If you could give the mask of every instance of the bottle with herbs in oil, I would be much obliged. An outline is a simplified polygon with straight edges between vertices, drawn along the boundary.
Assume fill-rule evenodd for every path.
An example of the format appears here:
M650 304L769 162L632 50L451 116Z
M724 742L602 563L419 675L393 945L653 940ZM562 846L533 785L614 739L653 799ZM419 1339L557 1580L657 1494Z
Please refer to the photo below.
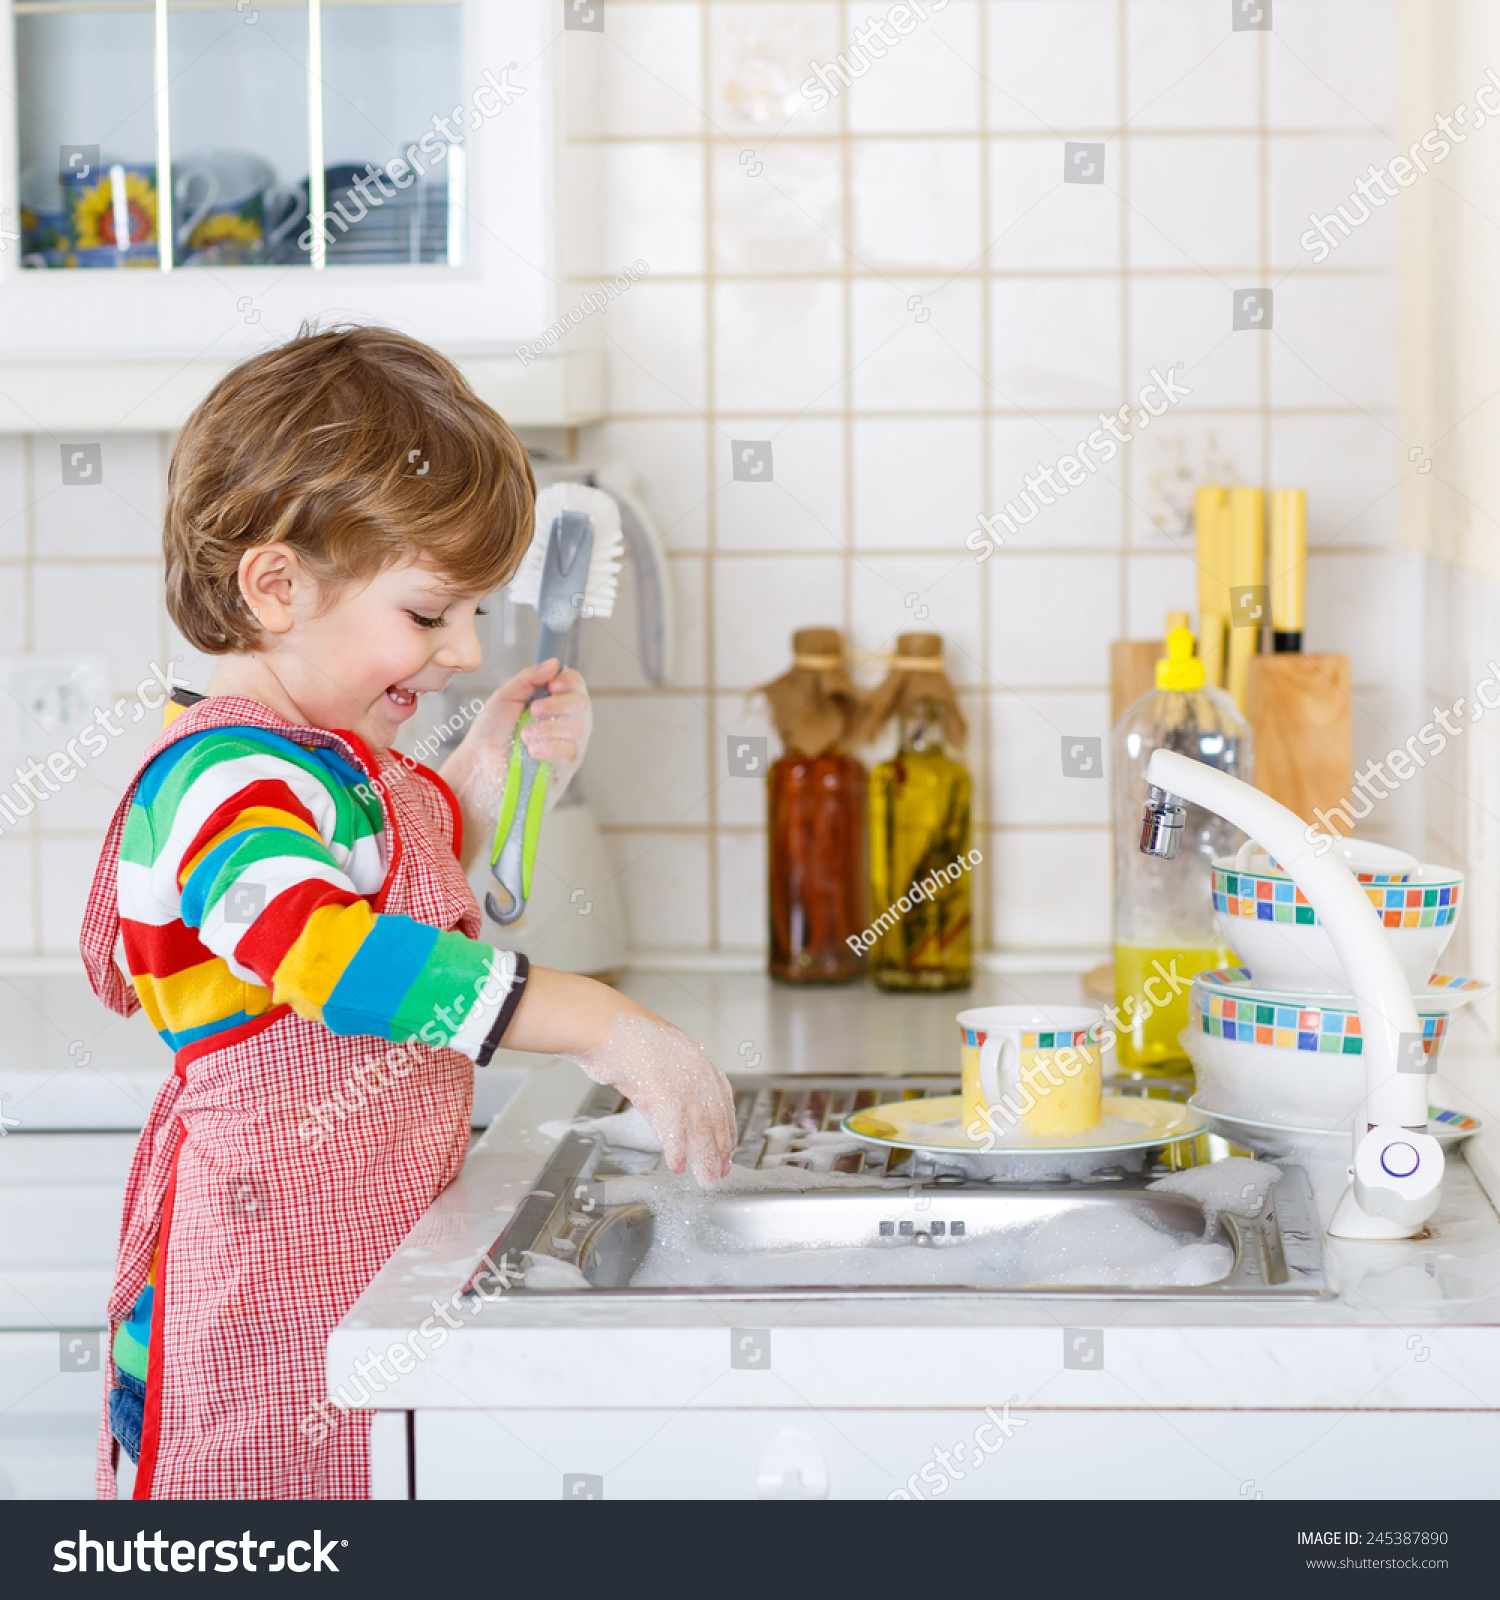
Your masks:
M873 740L893 718L897 725L897 752L871 770L869 798L871 926L867 933L872 975L879 988L901 991L938 991L968 987L971 980L971 782L968 770L952 752L962 750L968 732L943 664L941 636L908 633L899 637L888 677L870 699L865 735Z

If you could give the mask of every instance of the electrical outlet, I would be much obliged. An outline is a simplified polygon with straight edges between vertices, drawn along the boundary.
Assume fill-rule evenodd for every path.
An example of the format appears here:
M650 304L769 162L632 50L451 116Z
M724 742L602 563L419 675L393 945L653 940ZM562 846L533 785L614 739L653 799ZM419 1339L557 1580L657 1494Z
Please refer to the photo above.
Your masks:
M7 745L19 755L57 751L94 719L96 709L108 703L109 667L105 657L36 654L0 658L0 681L5 703L0 708L0 724L5 727Z

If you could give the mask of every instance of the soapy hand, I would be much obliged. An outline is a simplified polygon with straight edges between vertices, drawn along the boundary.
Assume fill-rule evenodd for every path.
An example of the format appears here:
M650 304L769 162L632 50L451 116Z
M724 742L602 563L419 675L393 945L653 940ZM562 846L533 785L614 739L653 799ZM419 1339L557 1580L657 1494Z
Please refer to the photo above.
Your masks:
M671 1171L681 1173L690 1166L699 1185L706 1189L728 1174L737 1134L732 1091L727 1079L700 1044L678 1028L649 1013L636 1011L616 1016L601 1046L572 1056L590 1078L620 1090L643 1115L661 1140L664 1158Z
M549 762L551 779L549 802L555 802L564 791L583 759L592 731L592 706L584 680L575 669L565 668L549 679L543 678L548 687L548 696L531 705L531 721L522 729L521 737L528 754L537 760ZM531 668L530 672L544 674L557 663L550 662ZM523 674L512 682L520 683Z
M574 668L561 669L555 658L523 669L492 694L442 771L464 805L493 830L518 723L533 692L544 686L549 693L531 706L531 720L521 732L522 743L533 758L550 763L549 807L561 796L582 761L592 730L591 702L582 676Z

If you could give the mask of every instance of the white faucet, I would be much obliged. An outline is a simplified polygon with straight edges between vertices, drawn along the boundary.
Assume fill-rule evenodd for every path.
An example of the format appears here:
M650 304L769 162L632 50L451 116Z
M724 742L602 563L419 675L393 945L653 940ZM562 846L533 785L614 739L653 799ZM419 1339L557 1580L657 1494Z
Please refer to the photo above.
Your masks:
M1421 1041L1421 1027L1409 985L1372 905L1348 868L1334 853L1315 854L1305 824L1294 812L1238 779L1177 753L1158 748L1145 769L1150 789L1139 842L1144 853L1170 859L1179 852L1187 801L1219 814L1261 844L1298 886L1326 928L1356 1002L1361 1025L1365 1088L1363 1115L1355 1126L1351 1180L1329 1227L1330 1235L1349 1238L1394 1239L1415 1236L1440 1203L1444 1160L1440 1145L1427 1134L1429 1065Z

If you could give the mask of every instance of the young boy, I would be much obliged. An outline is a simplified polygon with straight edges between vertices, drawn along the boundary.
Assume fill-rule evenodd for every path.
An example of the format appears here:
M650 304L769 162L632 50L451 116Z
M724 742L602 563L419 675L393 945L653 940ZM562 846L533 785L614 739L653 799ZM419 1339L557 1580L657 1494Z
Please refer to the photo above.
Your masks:
M113 1497L119 1445L138 1461L135 1498L356 1498L368 1495L368 1413L335 1413L333 1429L298 1427L323 1404L326 1337L465 1159L475 1067L498 1047L572 1056L591 1077L624 1091L660 1134L668 1164L708 1185L727 1173L735 1126L728 1083L695 1041L607 987L490 947L459 860L488 843L519 713L538 684L550 688L521 737L565 779L587 743L590 704L580 676L551 661L523 672L494 695L438 775L390 753L419 696L480 665L474 618L484 596L513 575L533 534L534 478L517 438L442 356L389 329L356 328L304 335L235 369L204 400L179 437L170 470L165 540L168 609L188 641L220 658L208 690L157 739L115 815L91 890L80 946L96 993L123 1015L142 1005L176 1055L132 1163L110 1316L116 1328L100 1463L99 1493ZM318 1142L305 1138L309 1114L354 1080L364 1105ZM121 938L130 982L113 962Z

